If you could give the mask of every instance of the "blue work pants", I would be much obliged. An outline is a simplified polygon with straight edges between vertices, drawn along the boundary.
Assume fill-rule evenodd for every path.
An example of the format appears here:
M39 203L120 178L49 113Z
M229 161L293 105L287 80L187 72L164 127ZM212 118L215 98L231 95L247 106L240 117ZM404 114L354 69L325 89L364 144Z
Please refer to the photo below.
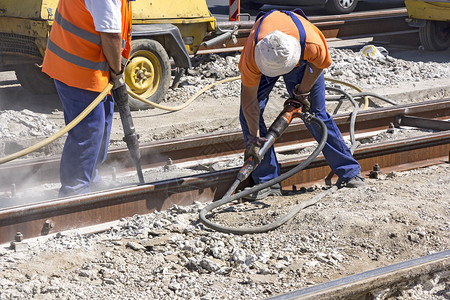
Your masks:
M359 174L361 169L359 164L353 157L332 117L326 112L325 101L325 87L324 76L322 73L310 91L310 97L311 105L310 112L323 121L328 129L328 138L325 146L322 151L325 158L332 170L341 180L345 182ZM265 155L262 161L252 174L253 181L257 184L268 181L280 175L280 169L273 145ZM267 133L267 128L263 118L263 114L269 98L269 95L279 77L269 77L262 75L258 90L258 99L260 107L260 119L259 124L260 136L264 137ZM293 99L293 91L296 85L302 81L306 65L297 67L287 74L283 75L288 93ZM316 140L320 142L321 136L321 129L317 124L313 123L305 125ZM241 107L240 114L240 120L245 142L247 145L247 137L249 133L248 126Z
M113 97L109 95L104 98L82 121L69 131L62 154L60 165L60 175L61 187L59 193L60 197L75 195L89 192L91 184L97 183L102 180L98 173L98 167L105 161L107 154L114 109ZM100 93L81 89L69 86L59 81L55 80L56 88L63 106L64 113L64 117L66 125L79 115Z

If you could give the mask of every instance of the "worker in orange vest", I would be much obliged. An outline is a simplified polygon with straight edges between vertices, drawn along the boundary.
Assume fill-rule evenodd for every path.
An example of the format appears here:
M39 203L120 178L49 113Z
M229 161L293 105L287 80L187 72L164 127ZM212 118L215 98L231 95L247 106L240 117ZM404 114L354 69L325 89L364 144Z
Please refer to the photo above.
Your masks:
M55 18L47 45L42 70L54 79L55 85L63 106L65 123L69 123L81 113L105 88L111 79L114 83L123 76L123 67L130 53L132 14L130 0L60 0L55 14ZM60 169L61 187L59 191L59 197L74 195L89 192L92 185L98 184L102 181L98 171L98 166L105 161L107 153L114 109L113 98L108 94L96 108L68 133L61 158Z

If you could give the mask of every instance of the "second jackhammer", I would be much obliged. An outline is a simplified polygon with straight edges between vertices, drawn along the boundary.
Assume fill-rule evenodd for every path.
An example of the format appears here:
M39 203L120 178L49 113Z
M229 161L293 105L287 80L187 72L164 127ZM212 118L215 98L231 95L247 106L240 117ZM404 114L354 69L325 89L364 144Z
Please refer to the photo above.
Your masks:
M119 112L124 132L124 136L123 140L126 142L129 152L134 163L135 164L140 184L146 183L145 182L140 162L140 156L138 136L135 131L130 109L128 102L128 94L126 85L123 79L121 77L119 86L113 88L111 93L116 104Z

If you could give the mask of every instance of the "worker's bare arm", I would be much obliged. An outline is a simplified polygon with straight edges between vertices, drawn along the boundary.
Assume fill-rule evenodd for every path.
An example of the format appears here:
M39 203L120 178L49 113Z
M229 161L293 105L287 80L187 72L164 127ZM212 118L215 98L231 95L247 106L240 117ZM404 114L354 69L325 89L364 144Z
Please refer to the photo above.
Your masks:
M116 73L121 70L121 62L122 40L122 35L119 33L110 33L100 32L102 47L103 52L111 69Z
M257 98L258 86L252 87L244 86L243 84L241 92L241 105L245 119L246 119L250 134L256 137L259 137L259 118L260 112L259 103Z
M308 93L311 89L318 78L321 74L323 70L311 64L310 63L305 69L303 78L300 84L299 84L295 87L296 91L297 94L301 94Z

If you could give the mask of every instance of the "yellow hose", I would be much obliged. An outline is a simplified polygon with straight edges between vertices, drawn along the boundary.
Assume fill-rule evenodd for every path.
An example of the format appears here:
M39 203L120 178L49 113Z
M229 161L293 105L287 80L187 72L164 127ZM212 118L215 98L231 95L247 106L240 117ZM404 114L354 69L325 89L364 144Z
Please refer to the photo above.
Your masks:
M74 127L92 111L103 99L110 91L113 86L110 82L100 94L86 109L66 126L56 133L42 141L30 147L2 158L0 158L0 164L2 164L28 154L41 148L49 144L69 131ZM128 89L128 93L134 98L153 107L169 111L177 111L186 107L205 91L218 84L234 81L240 79L240 75L235 77L227 78L208 85L196 93L187 101L179 106L171 107L158 104L143 98ZM364 92L362 89L350 83L326 77L325 80L336 83L342 84L352 88L360 92ZM367 109L368 105L368 96L364 97L365 101L364 109Z
M350 83L346 82L331 78L325 77L325 80L328 81L345 85L354 89L360 92L363 92L363 90L357 86ZM367 109L369 105L369 100L367 96L365 96L364 99L364 106L363 110Z
M128 91L129 94L134 98L142 102L159 109L170 111L177 111L182 109L186 107L192 102L199 96L207 90L214 86L218 84L224 83L240 79L240 75L235 77L227 78L213 83L203 88L195 94L183 104L179 105L180 106L171 107L158 104L141 97L133 92L129 90Z
M177 111L182 109L186 107L205 91L218 84L224 83L240 79L242 76L237 76L235 77L227 78L211 84L203 88L195 94L187 101L185 103L178 106L172 107L161 105L141 97L132 91L128 89L128 93L134 98L146 104L163 110L170 111ZM360 92L363 92L363 90L357 86L346 82L331 78L324 77L326 81L328 81L345 85L354 89ZM364 106L364 110L368 108L369 103L367 95L364 98L365 102Z
M0 158L0 164L2 164L28 154L41 148L47 145L63 135L69 131L74 127L90 113L105 97L110 91L113 86L110 82L105 88L94 101L73 120L67 125L59 131L51 136L40 142L32 146L2 158Z

